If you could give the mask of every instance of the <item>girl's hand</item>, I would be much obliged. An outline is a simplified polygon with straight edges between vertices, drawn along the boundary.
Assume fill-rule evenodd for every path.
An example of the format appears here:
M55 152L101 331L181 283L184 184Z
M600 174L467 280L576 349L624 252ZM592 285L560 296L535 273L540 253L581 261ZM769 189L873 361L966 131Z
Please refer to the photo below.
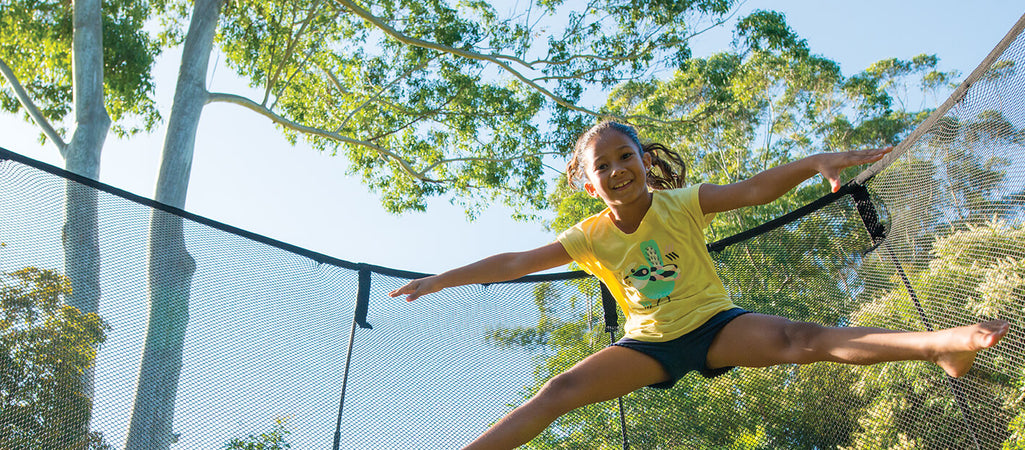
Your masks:
M872 149L830 153L824 153L820 154L820 161L817 168L824 178L829 181L833 192L837 192L841 188L840 172L843 168L876 162L881 159L888 153L892 151L894 147L890 146L879 149Z
M407 295L406 301L411 302L424 295L440 291L441 287L436 286L436 275L423 278L411 281L404 286L397 289L389 293L389 296L394 298L403 295Z

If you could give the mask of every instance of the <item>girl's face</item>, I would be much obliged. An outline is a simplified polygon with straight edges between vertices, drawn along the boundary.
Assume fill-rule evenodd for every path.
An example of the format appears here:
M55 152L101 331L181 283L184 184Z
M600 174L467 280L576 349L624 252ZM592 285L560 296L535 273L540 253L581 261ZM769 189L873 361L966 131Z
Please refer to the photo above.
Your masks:
M594 138L582 151L581 159L587 178L584 188L592 197L601 198L609 207L648 198L648 188L646 182L646 174L651 165L651 158L649 154L641 152L634 141L622 133L614 130L606 130Z

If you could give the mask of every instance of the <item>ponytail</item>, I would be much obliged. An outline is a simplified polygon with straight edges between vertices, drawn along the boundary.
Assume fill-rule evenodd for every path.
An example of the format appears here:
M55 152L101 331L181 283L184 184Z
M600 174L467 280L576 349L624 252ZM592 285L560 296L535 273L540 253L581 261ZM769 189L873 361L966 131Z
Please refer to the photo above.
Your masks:
M646 184L653 189L660 190L666 190L684 187L686 184L686 165L679 154L660 143L650 143L642 146L642 152L650 154L651 162L651 169L647 172Z

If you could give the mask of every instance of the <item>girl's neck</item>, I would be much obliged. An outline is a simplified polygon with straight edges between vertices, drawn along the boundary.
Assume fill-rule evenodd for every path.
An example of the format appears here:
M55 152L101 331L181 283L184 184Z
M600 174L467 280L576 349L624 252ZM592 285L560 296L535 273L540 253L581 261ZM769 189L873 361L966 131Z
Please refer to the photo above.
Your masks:
M610 218L616 227L626 234L630 234L636 231L651 206L653 197L653 193L649 191L643 200L632 202L628 204L612 205L607 205L610 210Z

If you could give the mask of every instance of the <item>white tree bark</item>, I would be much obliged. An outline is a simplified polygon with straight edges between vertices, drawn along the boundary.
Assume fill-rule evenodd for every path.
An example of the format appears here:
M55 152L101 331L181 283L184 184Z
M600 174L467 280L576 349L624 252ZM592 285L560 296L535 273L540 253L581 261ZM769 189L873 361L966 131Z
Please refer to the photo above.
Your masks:
M12 70L4 61L0 60L0 73L11 85L19 101L46 136L57 148L64 160L66 169L79 175L96 180L99 175L100 156L111 121L105 108L103 86L104 79L101 0L76 0L73 6L73 31L72 66L75 127L71 143L66 143L35 104ZM99 273L100 261L98 237L97 196L96 191L68 180L65 195L65 221L62 231L62 242L65 252L65 274L71 280L72 292L65 302L84 314L97 313L100 299ZM94 370L89 366L83 375L83 394L91 399L94 392Z
M182 352L188 320L188 311L192 275L195 269L195 262L185 248L182 218L155 209L151 219L149 262L149 283L150 315L138 384L126 446L127 450L166 450L175 441L173 427L175 401L182 364ZM205 84L213 42L223 0L197 0L194 5L190 26L185 42L172 110L169 119L155 197L158 202L184 209L199 119L208 94Z
M75 126L71 141L62 151L67 170L92 179L98 179L101 152L111 121L105 108L103 87L104 77L101 0L76 0L74 4L72 61ZM69 278L73 290L66 303L75 307L82 313L97 313L100 297L99 275L100 265L97 200L97 191L68 180L66 184L66 216L63 231L63 242L65 253L65 273ZM83 394L93 399L94 372L91 366L84 374Z

